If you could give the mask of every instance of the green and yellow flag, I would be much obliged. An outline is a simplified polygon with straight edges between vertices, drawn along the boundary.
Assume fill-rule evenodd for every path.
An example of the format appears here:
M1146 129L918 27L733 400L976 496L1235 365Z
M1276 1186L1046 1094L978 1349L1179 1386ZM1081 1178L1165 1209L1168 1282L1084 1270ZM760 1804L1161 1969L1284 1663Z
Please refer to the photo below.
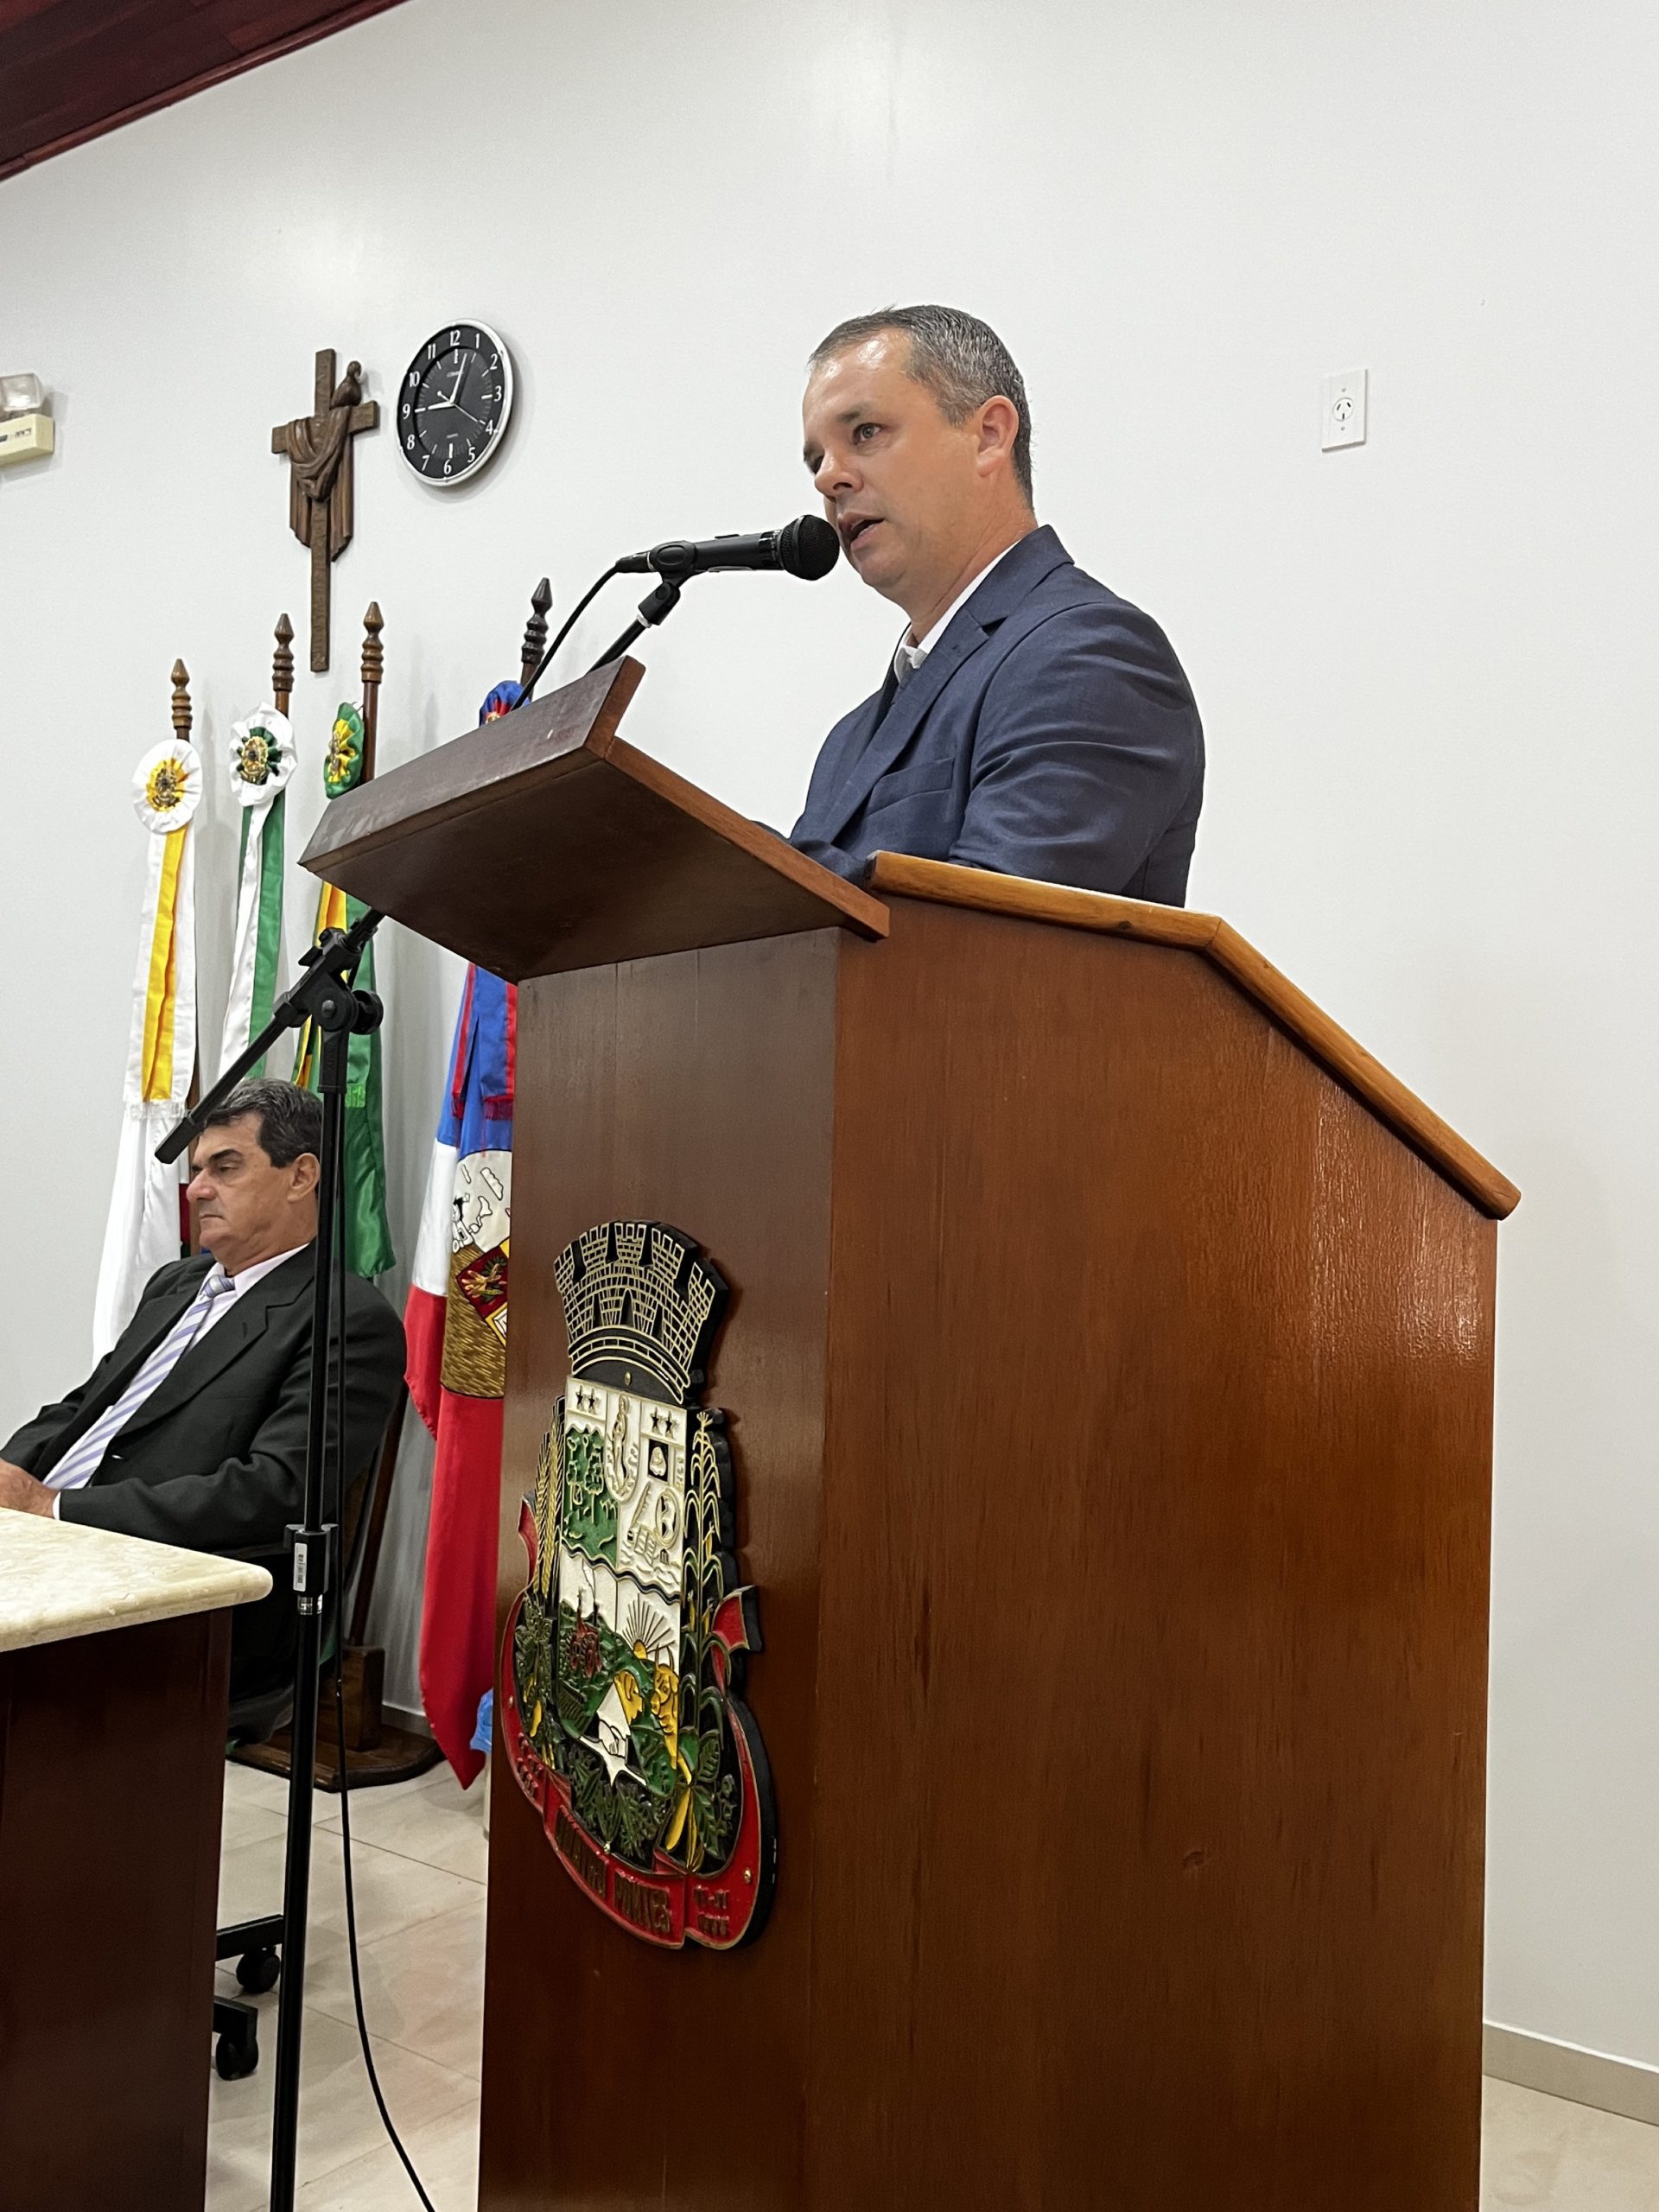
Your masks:
M350 1271L370 1279L391 1268L394 1258L386 1209L386 1185L381 1090L380 1038L378 1031L350 1038L344 1116L344 1173L346 1193L345 1264ZM337 711L324 768L325 790L330 800L356 785L362 779L364 726L359 708L346 702ZM363 915L365 906L332 885L323 884L320 893L313 943L329 929L347 930ZM301 1031L293 1080L314 1090L319 1087L321 1039L308 1022ZM366 948L354 979L359 988L374 989L373 944Z

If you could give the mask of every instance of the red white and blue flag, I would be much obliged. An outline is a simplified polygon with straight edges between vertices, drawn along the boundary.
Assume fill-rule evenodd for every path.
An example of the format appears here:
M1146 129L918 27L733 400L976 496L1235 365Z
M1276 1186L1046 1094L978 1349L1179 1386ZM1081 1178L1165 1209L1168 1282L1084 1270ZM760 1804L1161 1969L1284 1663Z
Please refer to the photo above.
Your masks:
M405 1318L410 1395L436 1442L427 1548L420 1661L423 1701L435 1738L464 1787L474 1779L483 1763L473 1743L480 1700L493 1684L502 1421L506 1336L517 999L515 988L486 970L468 967L452 1054L448 1092L436 1135ZM516 685L492 691L480 721L491 720L516 702Z

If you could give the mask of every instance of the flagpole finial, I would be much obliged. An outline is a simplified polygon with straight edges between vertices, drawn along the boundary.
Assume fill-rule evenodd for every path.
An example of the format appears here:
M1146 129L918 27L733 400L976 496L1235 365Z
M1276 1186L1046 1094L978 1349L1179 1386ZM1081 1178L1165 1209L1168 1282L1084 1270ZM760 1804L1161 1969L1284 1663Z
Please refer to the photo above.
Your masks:
M362 780L368 780L374 773L376 738L378 734L378 695L384 671L384 651L379 639L385 621L377 601L371 601L363 618L365 632L361 659L363 696L364 746Z
M176 658L171 672L172 690L171 718L174 729L180 737L188 740L193 725L193 711L188 690L188 672L181 658Z
M531 614L525 628L521 652L520 686L527 686L538 665L546 645L548 624L547 618L552 597L550 578L543 575L531 596Z
M280 614L275 627L276 649L272 659L272 683L273 702L278 712L287 715L290 704L294 671L293 656L290 649L295 630L285 610Z

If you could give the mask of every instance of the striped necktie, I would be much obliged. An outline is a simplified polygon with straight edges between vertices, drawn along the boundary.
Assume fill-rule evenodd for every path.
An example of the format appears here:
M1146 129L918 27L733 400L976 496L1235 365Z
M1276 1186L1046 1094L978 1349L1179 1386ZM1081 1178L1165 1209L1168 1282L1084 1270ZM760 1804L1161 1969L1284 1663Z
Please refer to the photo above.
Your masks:
M234 1287L233 1281L216 1264L203 1280L194 1300L135 1374L122 1394L41 1478L48 1489L76 1489L87 1484L103 1461L108 1445L159 1388L183 1355L226 1308Z

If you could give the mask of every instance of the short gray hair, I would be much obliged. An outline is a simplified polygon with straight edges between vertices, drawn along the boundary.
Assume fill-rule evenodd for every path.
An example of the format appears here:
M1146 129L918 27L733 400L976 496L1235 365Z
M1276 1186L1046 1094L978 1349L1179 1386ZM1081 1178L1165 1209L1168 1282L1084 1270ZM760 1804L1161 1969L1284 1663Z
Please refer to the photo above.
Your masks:
M911 343L906 373L931 391L945 420L956 424L994 397L1007 397L1019 411L1020 425L1012 453L1015 475L1028 500L1032 499L1031 422L1023 378L1003 342L988 324L963 311L934 303L891 308L849 318L834 327L812 351L808 367L816 368L837 354L889 331L904 331Z
M290 1082L269 1077L239 1084L203 1122L204 1131L251 1115L258 1117L258 1142L275 1167L285 1167L306 1153L320 1156L322 1128L321 1103L316 1094Z

